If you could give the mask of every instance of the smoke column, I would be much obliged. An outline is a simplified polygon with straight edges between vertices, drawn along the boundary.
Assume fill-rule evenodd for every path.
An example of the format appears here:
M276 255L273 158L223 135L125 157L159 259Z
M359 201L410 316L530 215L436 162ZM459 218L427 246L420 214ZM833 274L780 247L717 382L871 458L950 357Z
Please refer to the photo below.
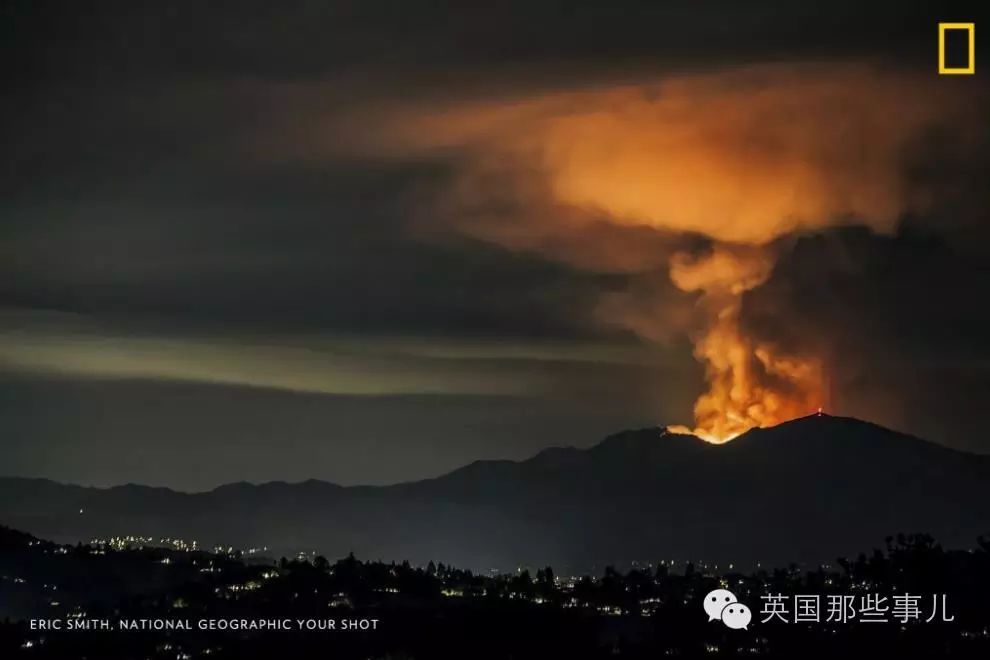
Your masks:
M592 271L641 275L659 272L695 302L693 321L684 329L664 308L645 313L641 298L620 294L599 305L599 320L655 341L685 330L694 342L694 353L704 369L708 387L695 402L693 432L711 442L724 442L752 427L772 424L816 411L827 396L822 358L783 351L769 339L748 335L741 320L747 294L771 278L781 238L855 223L880 233L893 233L903 212L924 206L924 196L909 185L905 172L906 155L937 121L950 121L954 110L951 95L934 93L914 77L857 66L756 67L664 78L646 82L468 103L444 102L435 107L411 109L383 122L379 143L363 147L401 157L454 159L459 167L429 212L435 230L454 231Z

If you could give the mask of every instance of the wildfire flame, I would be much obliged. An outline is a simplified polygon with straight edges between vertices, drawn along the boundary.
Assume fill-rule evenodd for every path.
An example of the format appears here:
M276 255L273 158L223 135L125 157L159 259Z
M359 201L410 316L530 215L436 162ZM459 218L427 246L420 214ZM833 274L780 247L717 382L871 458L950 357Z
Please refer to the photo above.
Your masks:
M717 248L699 259L685 254L676 254L672 261L670 275L674 284L684 291L701 293L699 301L706 320L703 330L695 338L695 356L705 364L708 390L697 399L694 409L696 426L692 429L682 426L668 427L672 432L691 433L709 442L724 443L754 427L773 425L812 412L821 402L825 390L822 366L818 359L783 354L772 345L746 336L740 325L742 298L745 292L763 283L772 271L774 261L766 248Z

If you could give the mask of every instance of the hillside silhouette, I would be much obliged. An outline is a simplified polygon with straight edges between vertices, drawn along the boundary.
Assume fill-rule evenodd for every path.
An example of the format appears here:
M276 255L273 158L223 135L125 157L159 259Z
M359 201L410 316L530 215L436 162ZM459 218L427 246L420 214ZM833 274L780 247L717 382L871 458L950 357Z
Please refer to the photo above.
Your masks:
M130 534L194 538L205 548L217 543L241 548L262 547L291 556L300 551L340 556L352 551L362 557L437 560L478 569L549 565L575 571L661 558L747 565L797 561L815 564L868 547L879 538L902 531L930 533L950 547L969 547L977 536L990 533L990 503L984 493L990 481L990 457L964 453L855 419L816 414L766 429L754 429L722 447L657 428L621 432L588 449L552 448L524 461L479 461L434 479L382 487L343 487L325 482L229 484L208 492L190 494L135 485L103 489L63 485L42 479L0 478L0 523L65 542Z

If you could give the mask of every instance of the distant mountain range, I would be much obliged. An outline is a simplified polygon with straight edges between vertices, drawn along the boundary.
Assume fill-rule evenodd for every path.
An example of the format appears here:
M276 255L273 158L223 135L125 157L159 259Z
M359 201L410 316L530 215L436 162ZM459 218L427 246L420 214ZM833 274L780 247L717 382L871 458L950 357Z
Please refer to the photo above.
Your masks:
M743 565L831 561L841 555L882 544L884 537L901 532L928 532L949 547L971 547L978 535L990 535L990 457L960 452L855 419L816 415L765 429L754 429L722 447L657 428L621 432L588 449L551 448L525 461L478 461L438 478L383 487L343 487L325 482L233 484L197 494L133 485L103 489L64 485L43 479L0 478L0 523L63 542L118 535L169 536L197 540L201 546L269 547L271 556L309 550L334 558L352 551L361 558L422 562L437 560L477 569L553 565L562 569L587 570L634 561L699 560Z

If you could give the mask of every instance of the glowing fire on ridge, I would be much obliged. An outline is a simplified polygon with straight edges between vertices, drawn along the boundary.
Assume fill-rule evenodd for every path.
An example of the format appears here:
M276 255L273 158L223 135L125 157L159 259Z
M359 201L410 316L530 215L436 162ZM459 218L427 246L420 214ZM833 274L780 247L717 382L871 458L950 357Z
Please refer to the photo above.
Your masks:
M670 276L675 285L684 291L700 293L699 303L706 318L704 328L695 338L695 356L704 363L709 389L696 400L694 410L696 427L692 429L682 426L668 427L672 432L691 433L711 443L725 443L753 427L774 425L807 414L819 407L825 391L822 365L818 359L784 354L773 346L745 335L739 324L743 293L765 282L773 267L772 254L763 247L733 248L717 247L705 256L676 255L671 264Z

